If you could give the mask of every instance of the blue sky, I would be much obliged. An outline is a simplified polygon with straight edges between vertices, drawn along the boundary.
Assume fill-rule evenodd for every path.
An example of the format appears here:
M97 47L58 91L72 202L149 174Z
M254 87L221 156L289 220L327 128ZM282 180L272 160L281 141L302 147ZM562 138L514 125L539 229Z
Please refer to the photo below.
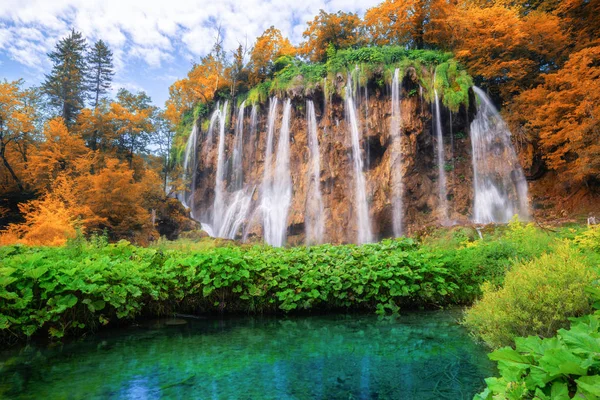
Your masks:
M217 24L223 28L225 49L232 50L240 43L251 46L255 38L273 24L295 43L301 41L306 22L313 19L321 8L331 13L339 10L362 13L368 8L378 4L382 0L283 0L279 1L239 0L168 0L1 0L0 5L0 79L14 80L22 77L30 86L39 84L51 67L46 55L53 48L56 41L67 34L72 27L82 32L90 42L101 39L108 43L114 53L116 70L113 90L123 87L133 91L145 90L157 105L162 106L167 98L169 85L177 79L185 76L193 61L206 54L213 45Z

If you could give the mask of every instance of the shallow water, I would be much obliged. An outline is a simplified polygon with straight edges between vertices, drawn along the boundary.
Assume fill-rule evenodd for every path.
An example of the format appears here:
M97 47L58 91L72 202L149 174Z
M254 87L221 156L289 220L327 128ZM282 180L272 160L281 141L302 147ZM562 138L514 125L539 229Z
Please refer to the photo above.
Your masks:
M279 319L259 318L245 318L218 320L178 320L168 324L158 321L134 328L102 333L85 340L45 349L29 347L0 354L0 398L32 399L322 399L469 399L483 387L483 378L494 373L493 366L487 358L485 349L475 344L455 320L461 315L454 311L409 313L396 319L379 319L375 316L314 316Z

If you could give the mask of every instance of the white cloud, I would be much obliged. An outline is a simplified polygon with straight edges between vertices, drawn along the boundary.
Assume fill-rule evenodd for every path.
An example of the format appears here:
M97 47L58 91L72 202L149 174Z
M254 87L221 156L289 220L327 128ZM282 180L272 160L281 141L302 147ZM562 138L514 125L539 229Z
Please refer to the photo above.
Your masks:
M60 38L66 36L71 28L81 31L92 42L101 39L108 43L114 54L117 78L133 65L139 65L140 61L155 69L162 68L165 64L186 63L192 59L196 60L210 51L214 43L216 25L223 28L223 42L227 51L237 47L239 43L251 45L256 37L271 26L276 26L295 43L301 42L306 22L313 19L321 8L331 13L339 10L362 13L382 0L190 0L68 0L1 0L0 5L0 52L28 68L38 71L47 70L50 66L46 55Z

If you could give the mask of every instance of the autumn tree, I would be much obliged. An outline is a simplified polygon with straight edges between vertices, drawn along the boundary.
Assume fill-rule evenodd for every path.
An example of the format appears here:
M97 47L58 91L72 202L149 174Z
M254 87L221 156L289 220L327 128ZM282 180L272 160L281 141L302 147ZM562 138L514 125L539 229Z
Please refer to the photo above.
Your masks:
M84 107L84 101L86 94L86 82L85 78L87 73L86 58L85 54L87 47L86 41L80 32L73 31L65 38L61 39L55 46L55 50L48 55L53 64L52 72L47 75L42 87L45 93L48 97L51 105L57 109L64 120L69 125L75 121L77 113Z
M22 180L17 174L10 156L11 152L15 154L20 151L22 152L22 162L27 163L27 155L25 147L31 139L31 134L34 129L34 111L32 107L27 104L27 91L22 89L23 82L19 80L11 82L0 82L0 157L3 166L18 187L20 191L24 190Z
M45 126L43 131L44 141L39 144L39 149L30 157L28 182L41 193L51 191L54 181L60 176L67 176L72 179L75 177L89 172L92 162L92 156L84 141L79 135L69 132L63 118L57 117L48 121Z
M356 46L361 42L360 29L361 23L360 18L356 14L339 11L336 13L328 13L321 9L319 13L312 21L308 22L307 28L303 34L304 41L301 45L301 53L313 61L324 61L327 56L327 50L330 45L337 50Z
M451 33L450 43L456 55L467 67L471 75L483 78L488 86L500 91L504 99L508 100L522 90L538 83L540 73L554 71L560 64L560 58L569 42L566 34L562 31L559 18L549 13L533 12L522 18L518 9L495 6L482 8L470 6L457 9L448 17L447 28Z
M514 120L518 118L520 124L534 142L538 140L548 168L559 172L568 181L579 183L600 182L600 126L597 122L600 118L600 45L584 49L570 56L563 68L556 72L544 76L544 83L519 95L512 107Z
M151 104L151 99L143 92L139 92L134 94L124 89L120 89L117 95L117 102L111 103L109 117L119 139L119 148L126 153L129 161L130 169L133 165L134 154L141 152L145 152L148 141L148 137L154 130L151 118L156 109Z
M452 2L445 0L386 0L380 4L367 10L364 19L364 26L370 41L378 45L399 45L419 49L433 45L437 45L448 38L443 37L445 20L452 11L454 6Z
M249 82L253 85L263 81L272 71L275 60L283 56L294 56L296 53L296 49L289 40L282 35L280 31L273 26L264 31L262 35L258 37L254 46L250 54L250 69Z
M98 40L91 48L87 56L87 64L88 68L86 77L92 109L96 109L101 99L107 94L111 87L112 81L114 75L113 56L112 52L102 40Z

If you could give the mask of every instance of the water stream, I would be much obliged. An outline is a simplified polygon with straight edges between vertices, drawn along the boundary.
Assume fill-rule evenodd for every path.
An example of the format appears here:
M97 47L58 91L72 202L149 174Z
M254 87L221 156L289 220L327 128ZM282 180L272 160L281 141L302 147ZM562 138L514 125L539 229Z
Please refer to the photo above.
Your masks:
M438 171L438 182L439 204L440 221L442 225L448 225L449 221L448 211L447 190L447 183L445 165L444 143L443 138L442 121L439 98L437 90L434 88L435 100L435 110L436 144L437 161Z
M401 124L402 120L401 113L401 107L399 69L395 68L392 84L392 101L390 135L392 143L391 144L392 149L390 162L392 185L392 222L394 237L400 237L403 233L403 193L402 170L402 147Z
M360 129L353 98L353 88L351 75L349 74L345 90L346 92L346 114L350 130L352 145L352 154L354 170L354 175L355 197L354 201L357 220L357 241L359 244L373 242L373 237L369 214L369 209L366 192L366 183L363 169L364 165L361 152L360 139Z
M278 248L285 244L287 235L287 218L292 196L292 183L290 171L290 134L291 100L287 99L284 105L283 113L276 154L275 170L271 168L272 158L272 146L275 127L274 122L277 100L272 101L273 111L269 113L267 148L265 160L265 171L261 207L263 215L263 228L264 240L269 244Z
M474 194L473 221L477 223L507 223L516 213L522 221L529 219L528 191L527 184L522 168L519 163L510 138L511 134L506 124L484 91L476 87L472 87L478 99L477 114L470 127L471 134Z
M320 176L321 170L317 123L314 104L312 100L307 100L307 117L308 143L310 152L309 185L307 192L305 218L306 244L318 244L323 243L325 226L324 221L324 208L322 198Z

